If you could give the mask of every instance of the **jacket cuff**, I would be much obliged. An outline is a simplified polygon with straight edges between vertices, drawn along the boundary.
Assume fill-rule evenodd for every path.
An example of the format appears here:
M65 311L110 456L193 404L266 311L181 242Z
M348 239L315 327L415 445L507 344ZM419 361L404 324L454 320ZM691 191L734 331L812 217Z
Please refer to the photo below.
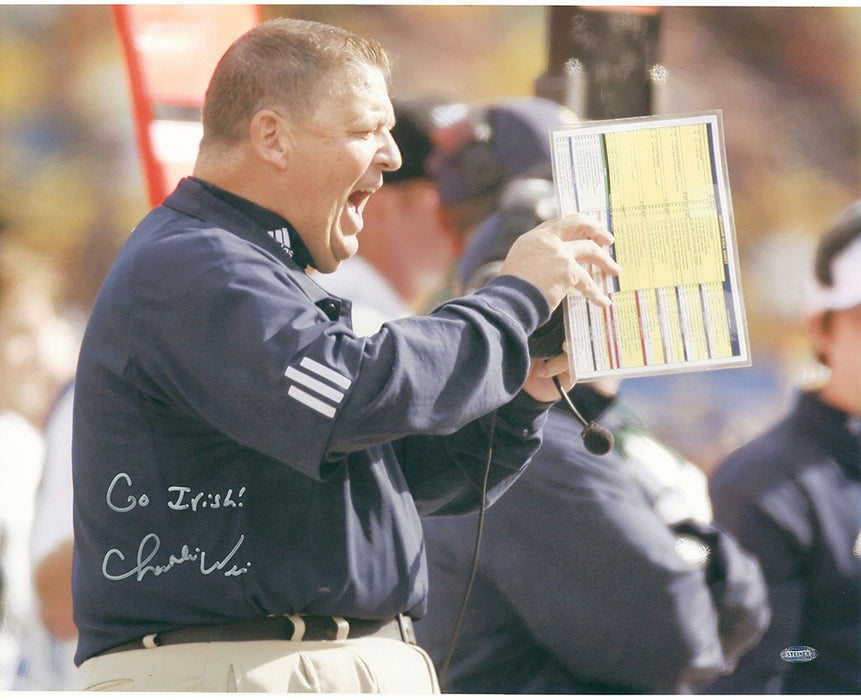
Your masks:
M493 308L506 313L521 323L527 336L550 319L551 311L549 303L543 293L535 286L523 279L512 275L502 275L492 279L485 286L473 293L480 297L493 300L491 304Z

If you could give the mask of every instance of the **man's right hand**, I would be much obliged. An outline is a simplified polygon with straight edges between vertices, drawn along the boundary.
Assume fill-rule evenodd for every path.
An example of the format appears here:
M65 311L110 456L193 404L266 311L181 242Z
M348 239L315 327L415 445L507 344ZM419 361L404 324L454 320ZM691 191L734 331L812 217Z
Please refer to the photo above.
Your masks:
M556 308L572 287L576 288L590 301L601 307L609 306L611 302L595 282L584 264L596 264L605 274L616 275L621 271L620 267L603 247L613 243L613 236L593 217L575 213L564 217L547 220L520 236L511 247L504 261L499 273L518 276L533 284L544 293L552 309Z

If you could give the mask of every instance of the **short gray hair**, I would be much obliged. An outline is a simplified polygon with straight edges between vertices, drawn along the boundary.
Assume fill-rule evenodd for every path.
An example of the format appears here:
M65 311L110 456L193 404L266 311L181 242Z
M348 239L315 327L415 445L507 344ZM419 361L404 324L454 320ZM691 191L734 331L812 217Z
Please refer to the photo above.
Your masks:
M203 143L233 143L245 137L253 114L266 107L275 107L285 110L291 119L301 120L311 116L318 99L336 93L338 86L337 79L354 67L373 66L381 70L387 81L391 76L390 56L377 41L360 37L342 28L313 21L280 18L263 22L236 40L221 58L212 76L203 105Z

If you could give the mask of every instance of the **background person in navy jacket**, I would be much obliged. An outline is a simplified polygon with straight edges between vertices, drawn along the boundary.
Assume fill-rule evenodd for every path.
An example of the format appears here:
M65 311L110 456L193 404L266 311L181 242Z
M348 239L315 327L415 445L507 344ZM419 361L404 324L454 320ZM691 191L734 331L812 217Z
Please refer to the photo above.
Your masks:
M819 388L799 390L794 407L779 423L726 458L713 475L710 484L716 520L736 535L740 542L760 559L766 578L774 611L772 624L760 644L745 657L734 674L717 682L709 690L716 693L775 694L861 694L861 199L843 211L818 245L813 267L815 279L810 288L809 329L814 352L830 374Z
M429 613L416 625L417 635L436 663L445 691L464 693L687 693L730 669L763 632L770 616L763 577L754 558L742 550L730 535L713 525L704 474L647 433L615 395L616 385L603 383L576 385L569 394L587 420L598 420L615 434L615 450L601 457L588 453L580 436L581 426L560 402L550 411L541 447L522 476L486 513L476 576L450 662L448 658L472 562L479 517L424 518L430 572ZM549 159L534 148L529 154L537 157L528 174L508 181L496 200L496 210L473 231L458 267L461 283L469 291L496 275L518 229L553 215L555 202ZM542 142L553 123L533 110L534 139L517 139L506 144L514 152ZM450 164L468 180L468 161ZM491 138L505 137L500 129Z

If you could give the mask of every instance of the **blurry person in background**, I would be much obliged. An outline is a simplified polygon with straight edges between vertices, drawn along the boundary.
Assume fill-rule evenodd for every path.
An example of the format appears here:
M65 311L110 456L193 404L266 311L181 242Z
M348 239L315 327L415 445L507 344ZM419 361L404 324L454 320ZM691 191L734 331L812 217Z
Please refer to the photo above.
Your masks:
M0 630L0 689L34 689L44 680L51 652L51 639L40 623L32 588L30 542L37 489L41 478L45 448L41 430L47 414L61 387L73 374L78 341L71 325L62 318L57 309L59 288L57 274L42 256L9 238L0 237L0 568L3 582Z
M59 312L60 283L57 271L43 256L26 246L0 233L0 369L0 409L13 412L27 420L33 426L41 428L60 388L73 375L77 353L77 335L71 324Z
M367 202L363 213L364 225L359 253L341 264L334 272L316 278L329 292L351 300L353 329L360 335L369 335L377 331L383 322L426 311L433 297L444 287L455 258L455 241L449 229L442 225L438 189L424 167L433 146L429 135L463 113L465 107L436 97L416 97L407 99L392 99L396 121L391 133L402 154L402 168L383 173L384 186Z
M73 659L77 637L77 629L73 620L71 585L73 542L71 445L74 384L70 381L61 391L51 410L44 428L45 455L43 471L36 499L31 542L31 553L34 589L40 618L50 637L49 654L43 663L48 665L42 669L32 689L49 690L74 690L76 686L76 674Z
M549 413L543 444L525 473L485 515L476 575L461 623L457 620L471 573L479 518L473 515L447 519L424 519L430 571L429 613L416 625L417 636L437 665L443 691L459 693L685 693L727 671L764 631L769 614L764 581L756 562L728 535L712 524L706 481L701 471L650 435L616 395L618 381L602 380L575 386L568 394L587 421L598 420L614 434L614 451L599 457L589 452L580 436L581 427L560 401ZM517 231L556 214L549 158L528 177L511 179L500 195L496 210L472 232L457 271L467 292L496 275ZM528 148L528 139L509 144L510 149Z
M496 210L499 196L506 184L513 178L529 175L533 169L545 170L550 160L549 128L574 120L574 115L566 108L551 100L534 97L506 98L471 108L455 120L433 131L434 148L426 165L438 185L442 217L457 239L459 255L476 225Z
M773 620L763 640L742 661L735 673L713 684L708 692L756 694L861 694L861 199L844 210L817 246L807 325L816 357L828 369L828 377L819 388L800 390L793 408L778 424L729 455L712 474L710 486L716 521L735 534L741 544L758 557L765 573L773 609Z

